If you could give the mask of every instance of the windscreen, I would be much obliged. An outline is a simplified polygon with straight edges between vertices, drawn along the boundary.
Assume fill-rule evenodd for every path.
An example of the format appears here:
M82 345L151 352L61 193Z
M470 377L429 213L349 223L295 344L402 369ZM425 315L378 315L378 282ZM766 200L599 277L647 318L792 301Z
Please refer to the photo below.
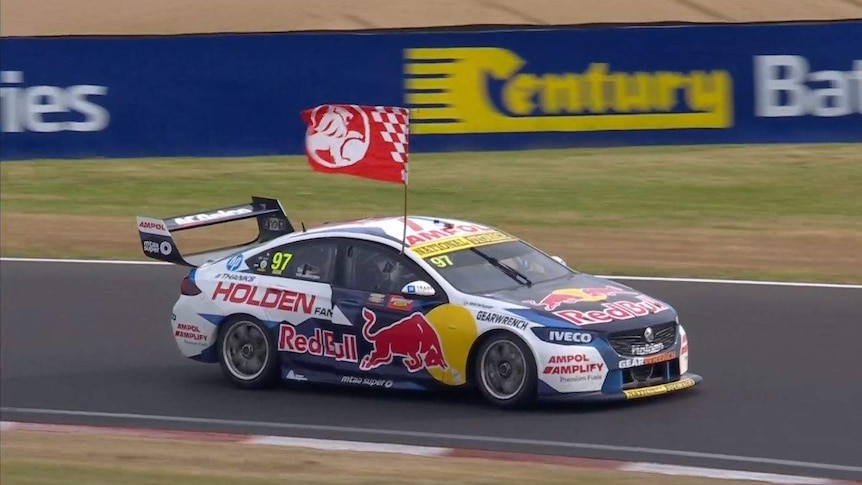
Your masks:
M541 283L571 275L571 271L556 261L519 240L510 241L472 247L425 256L423 259L433 266L450 284L460 291L472 294L481 294Z

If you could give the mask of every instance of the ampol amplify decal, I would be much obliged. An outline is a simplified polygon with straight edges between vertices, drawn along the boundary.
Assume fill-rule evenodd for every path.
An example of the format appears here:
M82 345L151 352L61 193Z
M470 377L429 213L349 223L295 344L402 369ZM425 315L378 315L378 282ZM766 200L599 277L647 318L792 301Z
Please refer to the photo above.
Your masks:
M755 94L756 98L755 114L759 117L798 117L802 116L831 117L849 116L862 114L862 60L854 60L848 63L849 70L814 70L807 58L797 55L760 55L754 57Z
M511 50L497 47L459 47L455 48L414 48L405 50L405 100L411 109L411 132L417 134L441 134L602 131L611 130L657 130L695 128L727 128L733 126L733 92L731 76L726 70L706 70L711 67L707 61L700 69L684 72L667 70L627 72L601 61L574 65L561 58L559 66L551 72L538 72L530 66L530 62Z
M207 345L207 335L201 332L200 328L197 325L184 323L178 323L174 334L176 338L181 338L186 343L193 343Z
M33 132L38 133L53 133L66 131L81 132L97 132L108 128L110 115L107 109L97 103L96 97L106 96L109 90L106 86L87 84L76 85L65 87L46 85L25 86L25 72L16 70L0 71L0 129L5 133Z
M547 366L544 367L543 374L547 375L562 374L587 374L601 371L604 367L604 363L600 363L590 362L586 355L582 354L575 354L571 355L565 355L551 356Z
M174 337L177 345L183 355L188 357L200 354L202 350L213 344L216 338L216 326L209 322L200 319L197 315L192 312L184 312L182 310L178 316L176 312L172 314L171 325Z
M597 349L590 347L571 347L560 352L561 347L549 347L540 351L539 372L540 379L559 392L572 392L595 391L600 390L608 371L606 364Z

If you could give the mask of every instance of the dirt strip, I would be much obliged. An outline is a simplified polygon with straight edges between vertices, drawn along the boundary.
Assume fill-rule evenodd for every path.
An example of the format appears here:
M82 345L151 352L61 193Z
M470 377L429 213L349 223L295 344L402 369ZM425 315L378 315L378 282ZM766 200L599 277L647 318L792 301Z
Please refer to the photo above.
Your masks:
M648 230L578 229L575 238L570 229L549 227L508 227L504 229L562 257L572 266L580 270L595 273L727 277L750 277L825 281L841 283L862 282L862 260L858 250L862 243L862 233L856 227L819 229L814 227L787 227L739 229L695 228L665 229L659 232ZM73 215L4 213L0 219L0 247L4 256L122 259L144 259L133 218ZM254 238L256 227L253 222L206 228L195 234L178 233L177 241L182 251L188 253Z
M309 30L343 30L428 27L458 25L552 25L610 23L696 22L742 22L828 20L862 18L862 2L855 0L657 0L641 1L619 0L474 0L325 0L122 0L3 0L0 4L0 36L72 35L111 35L234 32L271 32Z
M330 450L326 440L315 440L315 449L291 443L291 438L257 437L247 435L3 422L0 452L0 481L5 484L36 483L49 485L70 483L142 485L156 483L228 484L239 480L248 485L284 483L330 484L401 483L409 476L411 484L439 483L488 484L502 482L544 484L582 483L610 485L635 483L649 485L676 485L741 484L753 481L837 485L844 482L813 478L698 468L652 465L658 473L619 470L627 468L641 470L648 465L615 461L436 448L427 448L427 455L416 447L404 447L407 454L399 453L399 445L388 445L386 453L353 451L369 444L357 443L355 449L347 442L333 442ZM267 442L280 442L275 447Z

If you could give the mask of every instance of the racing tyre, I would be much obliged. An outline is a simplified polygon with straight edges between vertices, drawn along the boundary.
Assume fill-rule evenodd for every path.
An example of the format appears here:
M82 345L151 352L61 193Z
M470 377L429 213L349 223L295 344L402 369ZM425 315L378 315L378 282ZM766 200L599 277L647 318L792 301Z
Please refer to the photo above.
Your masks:
M231 318L222 325L222 330L219 334L218 347L219 362L223 372L233 383L244 388L255 389L269 387L278 382L279 372L279 360L274 339L267 328L258 319L244 315Z
M528 346L520 339L514 336L501 333L484 340L477 351L474 367L475 374L474 379L482 395L494 405L504 408L520 408L530 404L536 399L537 375L535 360Z

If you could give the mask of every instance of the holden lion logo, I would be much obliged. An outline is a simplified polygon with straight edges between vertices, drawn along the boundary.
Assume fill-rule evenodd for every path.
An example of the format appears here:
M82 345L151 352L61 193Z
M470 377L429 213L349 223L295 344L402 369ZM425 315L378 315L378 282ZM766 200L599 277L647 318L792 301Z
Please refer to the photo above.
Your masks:
M655 337L653 329L651 327L647 327L644 332L644 337L647 343L651 343L654 341L654 337Z
M316 107L311 113L311 122L306 132L306 146L308 155L316 162L323 166L331 168L342 168L355 164L363 159L369 147L370 141L370 124L366 113L356 105L349 105L333 106L329 105Z

